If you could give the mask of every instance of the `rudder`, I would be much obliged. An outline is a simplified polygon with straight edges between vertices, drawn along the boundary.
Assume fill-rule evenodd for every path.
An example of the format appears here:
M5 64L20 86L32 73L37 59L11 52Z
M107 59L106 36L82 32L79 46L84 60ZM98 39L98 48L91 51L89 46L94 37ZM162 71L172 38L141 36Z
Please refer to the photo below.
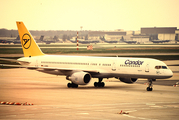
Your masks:
M24 57L39 56L44 55L44 54L41 50L32 36L25 26L23 22L16 22L19 34L19 35L21 42L22 47L24 55Z

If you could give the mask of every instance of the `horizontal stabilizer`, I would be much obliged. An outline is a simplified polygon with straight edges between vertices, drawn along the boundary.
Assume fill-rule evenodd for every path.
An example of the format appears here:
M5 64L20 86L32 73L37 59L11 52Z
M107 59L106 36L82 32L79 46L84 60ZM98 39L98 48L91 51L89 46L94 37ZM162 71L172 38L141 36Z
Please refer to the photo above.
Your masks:
M9 67L22 68L38 68L36 67L26 66L18 65L14 65L4 64L0 64L0 67L5 67L3 66Z
M12 59L0 58L0 60L7 61L20 63L19 62L21 63L27 64L31 63L27 61L23 61Z

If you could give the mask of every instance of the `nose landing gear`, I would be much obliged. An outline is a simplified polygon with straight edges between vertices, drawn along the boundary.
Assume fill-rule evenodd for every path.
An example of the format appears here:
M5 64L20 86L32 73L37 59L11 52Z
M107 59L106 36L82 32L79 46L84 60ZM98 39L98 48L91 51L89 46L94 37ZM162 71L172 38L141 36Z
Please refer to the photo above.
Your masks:
M148 91L152 91L153 90L152 86L153 88L153 81L157 81L154 79L148 79L148 85L149 85L146 90Z

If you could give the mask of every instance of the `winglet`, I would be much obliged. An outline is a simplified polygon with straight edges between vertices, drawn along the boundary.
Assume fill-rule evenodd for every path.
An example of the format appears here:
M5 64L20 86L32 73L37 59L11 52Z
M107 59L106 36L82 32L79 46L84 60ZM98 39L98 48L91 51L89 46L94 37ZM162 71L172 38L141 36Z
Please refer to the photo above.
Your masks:
M16 22L19 34L19 36L20 38L23 51L25 57L38 56L44 55L44 54L41 50L32 36L25 26L23 22Z

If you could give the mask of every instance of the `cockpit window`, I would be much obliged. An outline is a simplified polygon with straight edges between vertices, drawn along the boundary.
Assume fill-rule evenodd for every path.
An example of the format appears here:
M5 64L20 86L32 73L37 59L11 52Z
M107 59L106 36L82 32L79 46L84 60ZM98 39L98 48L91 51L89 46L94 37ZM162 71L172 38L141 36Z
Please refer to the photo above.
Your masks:
M155 69L167 69L167 67L165 66L155 66Z
M155 69L161 69L161 66L155 66Z
M167 67L166 66L162 66L162 69L167 69Z

